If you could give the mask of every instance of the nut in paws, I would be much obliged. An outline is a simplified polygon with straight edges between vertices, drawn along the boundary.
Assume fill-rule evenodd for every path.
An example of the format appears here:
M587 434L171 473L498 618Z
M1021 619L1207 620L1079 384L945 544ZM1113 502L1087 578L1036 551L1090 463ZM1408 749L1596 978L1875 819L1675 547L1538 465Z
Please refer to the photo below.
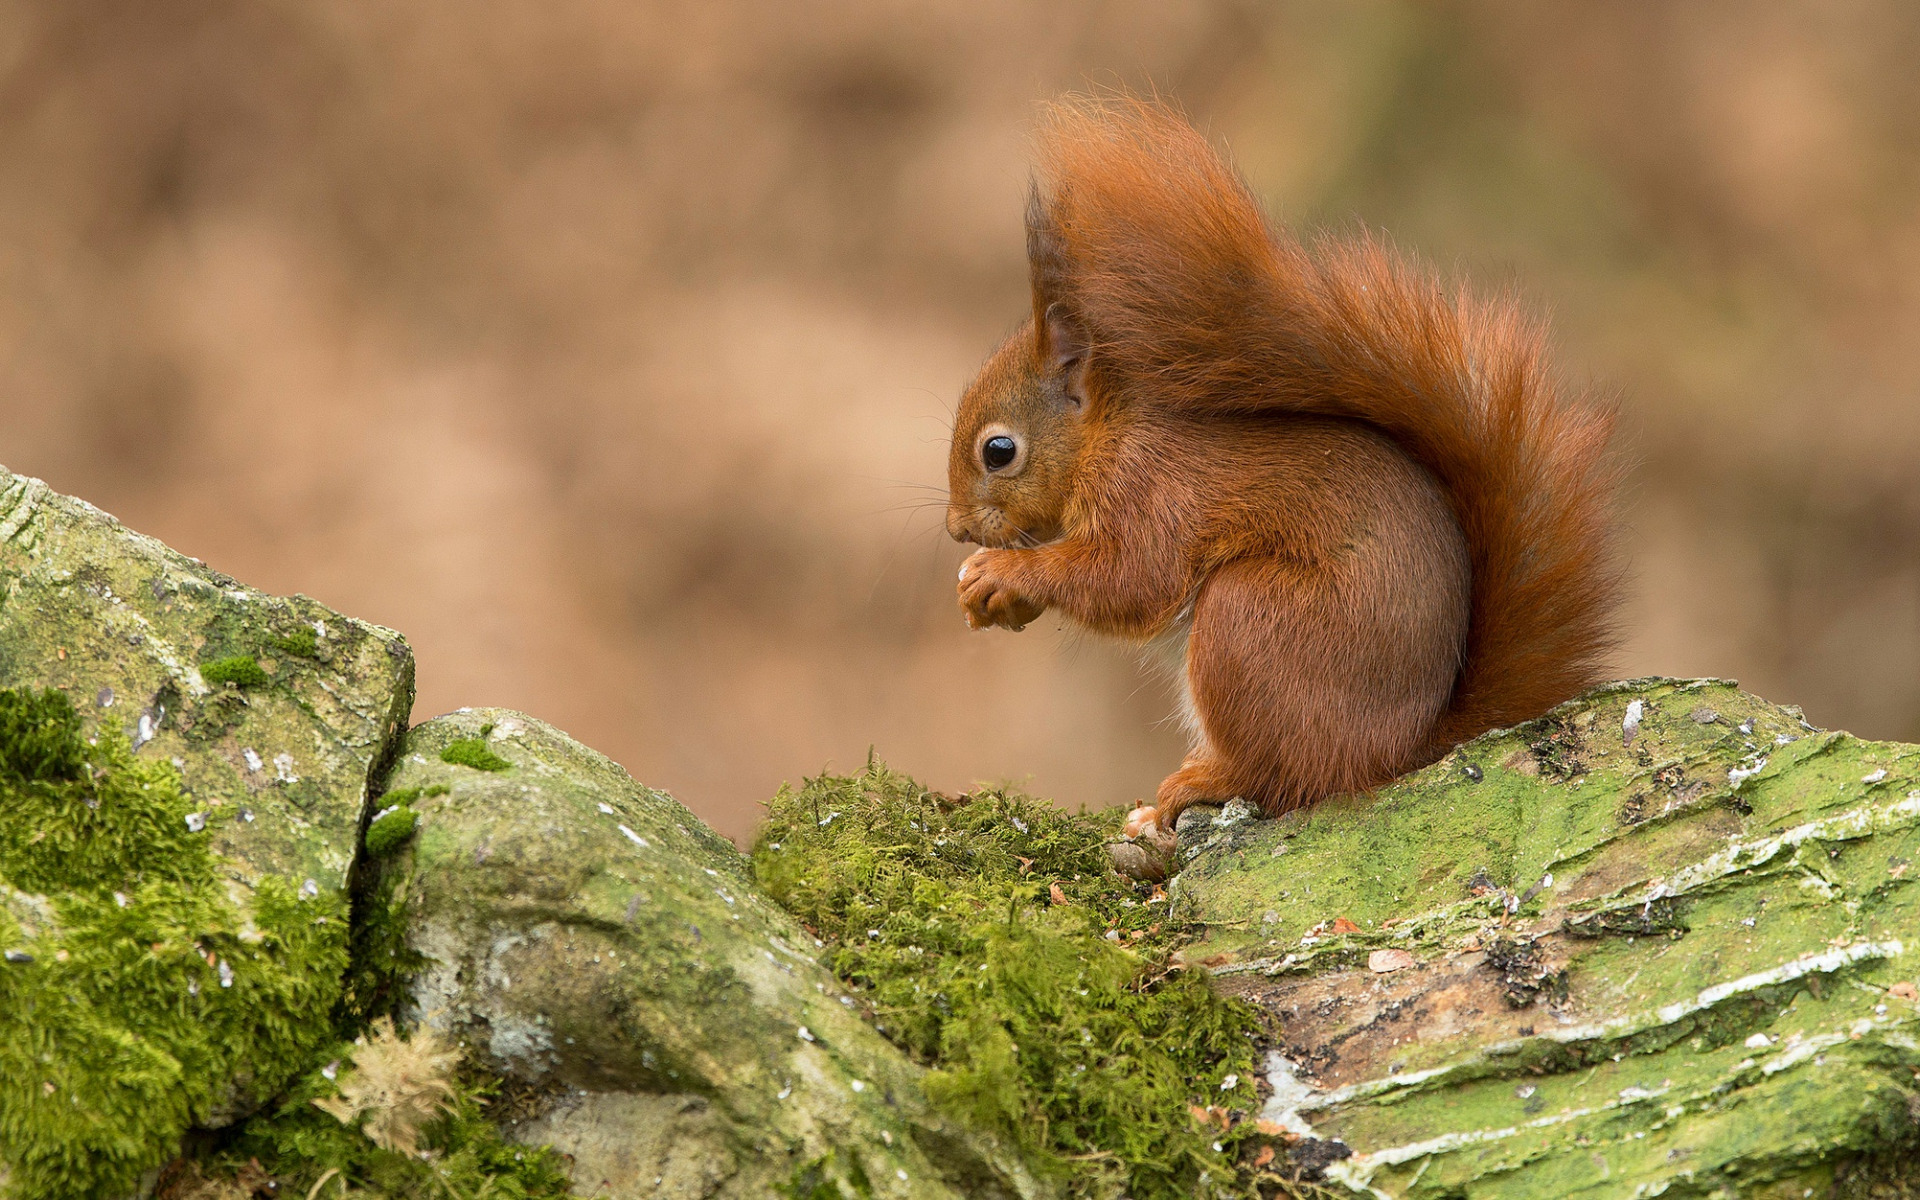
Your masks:
M1020 593L1009 579L1008 561L1017 551L986 549L974 553L961 569L958 587L959 600L971 628L980 629L996 625L1017 631L1045 611L1046 605Z

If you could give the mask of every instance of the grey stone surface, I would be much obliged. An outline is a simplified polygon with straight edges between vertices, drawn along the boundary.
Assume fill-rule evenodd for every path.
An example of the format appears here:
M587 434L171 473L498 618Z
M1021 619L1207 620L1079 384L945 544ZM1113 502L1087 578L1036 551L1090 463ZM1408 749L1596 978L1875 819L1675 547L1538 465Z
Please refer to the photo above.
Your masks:
M922 1095L919 1070L863 1021L835 979L813 958L814 940L754 890L744 857L666 794L639 786L617 765L537 720L502 710L472 710L431 720L409 732L391 786L422 791L411 803L421 817L415 836L386 865L406 906L410 945L429 960L412 985L414 1019L448 1033L532 1100L514 1136L570 1148L580 1192L619 1196L760 1197L807 1174L866 1182L873 1195L908 1197L1028 1197L1046 1194L1010 1153L933 1113ZM506 769L485 770L444 760L443 751L481 738Z

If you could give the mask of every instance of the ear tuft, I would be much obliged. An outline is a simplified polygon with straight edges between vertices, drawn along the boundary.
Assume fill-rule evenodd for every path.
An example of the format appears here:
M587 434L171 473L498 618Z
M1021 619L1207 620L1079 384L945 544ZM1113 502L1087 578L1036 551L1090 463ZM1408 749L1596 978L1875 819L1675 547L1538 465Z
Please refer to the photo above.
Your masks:
M1064 298L1067 278L1064 241L1037 181L1030 184L1025 217L1027 250L1030 272L1030 280L1036 320L1040 318L1047 306Z
M1084 407L1087 399L1086 377L1092 339L1070 293L1070 270L1065 243L1048 200L1036 182L1030 188L1026 216L1027 242L1035 328L1041 365L1049 375L1063 375L1068 397L1076 407Z

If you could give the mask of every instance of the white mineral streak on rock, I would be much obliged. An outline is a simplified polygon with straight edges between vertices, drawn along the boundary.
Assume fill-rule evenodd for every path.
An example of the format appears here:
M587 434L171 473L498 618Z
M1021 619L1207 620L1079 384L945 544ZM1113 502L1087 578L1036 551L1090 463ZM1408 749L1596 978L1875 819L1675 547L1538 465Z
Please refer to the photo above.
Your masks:
M1774 837L1748 843L1734 841L1723 849L1677 872L1667 880L1652 886L1646 899L1657 899L1685 892L1740 870L1747 870L1768 862L1784 850L1792 850L1809 841L1843 841L1910 826L1920 820L1920 790L1887 805L1867 805L1789 829Z
M553 1048L552 1039L546 1030L535 1022L503 1010L497 1010L489 1014L489 1051L498 1061L516 1063L530 1077L537 1079L545 1074L548 1068L547 1057Z
M1868 959L1897 957L1904 949L1898 939L1881 942L1864 942L1785 962L1773 968L1704 989L1691 1000L1668 1005L1649 1013L1629 1014L1599 1022L1543 1030L1530 1040L1565 1044L1618 1039L1675 1023L1731 999L1814 974L1829 974ZM1389 1092L1414 1089L1466 1067L1476 1067L1485 1059L1506 1057L1521 1048L1528 1039L1484 1045L1479 1055L1464 1062L1357 1083L1329 1092L1315 1092L1298 1106L1302 1112L1324 1111ZM1528 1127L1544 1124L1537 1120Z
M1729 784L1736 790L1742 786L1746 781L1761 772L1768 764L1768 758L1760 755L1751 767L1739 766L1729 768L1728 773Z
M1298 1077L1296 1064L1276 1051L1269 1051L1266 1062L1267 1080L1271 1088L1271 1094L1258 1114L1259 1119L1275 1122L1291 1133L1301 1136L1313 1136L1313 1129L1301 1114L1304 1109L1312 1106L1324 1094Z

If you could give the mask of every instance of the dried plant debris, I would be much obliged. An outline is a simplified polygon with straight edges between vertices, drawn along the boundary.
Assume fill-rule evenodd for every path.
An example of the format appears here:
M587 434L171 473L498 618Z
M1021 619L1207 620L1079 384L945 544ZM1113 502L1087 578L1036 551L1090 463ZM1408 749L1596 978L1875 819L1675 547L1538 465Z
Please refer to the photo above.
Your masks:
M257 1160L249 1160L230 1174L217 1171L210 1172L200 1163L182 1158L169 1165L161 1175L154 1191L154 1200L256 1200L261 1197L272 1197L278 1192L277 1181Z
M452 1073L460 1059L459 1051L443 1046L432 1030L419 1030L411 1040L400 1038L390 1017L380 1017L351 1053L352 1069L341 1078L338 1096L315 1098L314 1105L347 1125L358 1125L374 1145L409 1156L417 1154L423 1128L437 1116L451 1109Z
M1569 996L1566 970L1549 962L1541 948L1530 940L1495 938L1485 948L1487 965L1498 977L1508 1004L1514 1008L1525 1008L1541 1000L1551 1004L1564 1004Z
M563 1162L551 1149L510 1144L500 1137L491 1107L498 1081L472 1072L455 1052L424 1030L403 1038L389 1019L380 1018L357 1041L328 1047L319 1063L269 1109L248 1120L213 1149L169 1169L173 1179L221 1191L167 1193L165 1180L155 1200L241 1200L248 1195L364 1200L443 1200L484 1196L492 1200L556 1200L570 1193Z
M1538 723L1540 727L1538 736L1527 744L1539 774L1546 778L1568 780L1583 774L1587 769L1584 761L1585 743L1578 729L1566 720L1546 720Z

